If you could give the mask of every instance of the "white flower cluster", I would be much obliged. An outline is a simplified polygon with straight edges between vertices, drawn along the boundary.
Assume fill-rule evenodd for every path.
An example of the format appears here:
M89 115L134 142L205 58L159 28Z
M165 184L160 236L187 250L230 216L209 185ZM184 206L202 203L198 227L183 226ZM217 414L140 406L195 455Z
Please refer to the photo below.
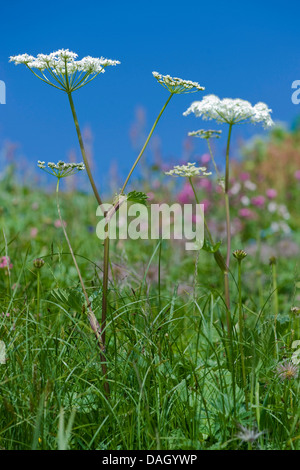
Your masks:
M35 57L27 54L23 54L10 57L10 62L14 62L15 65L24 64L30 69L36 69L42 74L39 75L34 72L37 77L46 82L53 85L52 78L59 84L55 86L65 91L74 91L82 86L99 74L105 72L105 67L120 64L118 60L112 60L104 58L94 58L89 56L85 57L80 60L76 60L79 55L66 49L61 49L49 54L39 54ZM51 80L44 74L46 70L49 74Z
M164 173L167 175L176 177L178 176L183 177L187 177L189 178L195 176L208 176L212 174L211 172L206 172L206 167L197 167L196 168L195 163L187 163L187 165L177 165L171 170L167 172Z
M176 77L172 77L169 75L162 75L157 72L152 72L153 76L156 78L159 83L167 89L173 94L178 94L194 92L200 91L206 89L198 84L200 83L187 80L184 80Z
M222 131L220 130L206 130L200 129L202 130L193 131L189 132L188 135L189 136L197 137L205 139L216 138L220 138Z
M258 123L262 123L264 127L269 127L274 124L271 118L270 114L272 110L268 108L265 103L260 102L253 106L248 101L240 99L232 99L226 98L221 100L220 98L214 95L207 95L200 101L194 101L191 105L182 115L186 116L191 113L194 113L196 117L201 117L205 120L215 120L221 123L235 124L248 121L254 124Z
M50 174L59 178L61 178L73 175L76 173L85 169L84 163L66 163L62 161L60 161L57 163L49 162L47 165L48 168L46 170L46 165L44 161L39 160L38 163L38 167L43 170Z

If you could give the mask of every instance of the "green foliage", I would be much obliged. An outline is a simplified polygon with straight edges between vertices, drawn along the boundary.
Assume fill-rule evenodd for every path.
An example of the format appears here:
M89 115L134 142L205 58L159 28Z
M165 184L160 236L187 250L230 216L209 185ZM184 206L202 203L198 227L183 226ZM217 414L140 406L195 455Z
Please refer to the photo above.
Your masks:
M274 284L268 258L264 255L264 242L273 247L283 239L275 234L260 239L254 223L246 222L245 230L234 235L232 250L246 248L243 243L258 244L260 251L249 252L242 264L242 306L245 319L243 341L249 406L247 410L241 368L238 317L237 261L231 258L232 342L228 341L222 273L213 261L213 255L223 270L221 236L215 236L219 242L213 245L207 241L200 252L187 252L181 242L163 240L111 241L108 312L106 328L106 352L107 376L105 381L98 347L88 320L86 301L57 217L55 204L51 195L38 189L18 186L9 171L0 183L0 218L1 224L0 257L8 255L13 266L8 273L0 268L0 338L2 349L0 364L0 448L5 449L82 449L86 450L175 449L299 449L299 377L295 376L283 380L277 373L278 365L300 360L297 347L300 333L300 316L290 308L299 305L300 285L297 255L283 256L285 245L277 253L278 316L274 310ZM61 192L61 207L76 258L85 282L92 309L101 324L103 248L95 233L96 220L94 197L78 191ZM146 176L140 190L128 193L127 200L145 204L151 188L151 179ZM170 186L161 184L157 190L157 201L174 201L171 181ZM37 312L37 272L32 263L37 257L46 261L40 270L40 312ZM299 244L299 220L295 217L293 233L282 240ZM241 437L241 427L261 434L251 442ZM105 391L106 380L110 388L109 397ZM259 147L260 158L264 157L264 148ZM277 336L273 335L275 318ZM233 205L233 215L239 206Z

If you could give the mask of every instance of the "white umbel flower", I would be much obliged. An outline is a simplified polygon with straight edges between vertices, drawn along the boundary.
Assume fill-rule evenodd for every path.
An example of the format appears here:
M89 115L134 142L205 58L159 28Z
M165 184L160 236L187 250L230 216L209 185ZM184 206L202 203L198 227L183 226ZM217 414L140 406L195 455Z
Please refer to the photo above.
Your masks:
M184 177L190 177L188 178L195 176L207 176L211 175L211 172L206 172L206 167L197 167L196 168L195 163L187 163L187 165L178 165L174 166L172 170L164 173L167 175L177 177L177 176Z
M232 99L228 98L222 99L214 95L207 95L200 101L194 101L191 105L182 115L186 116L193 112L196 117L201 117L205 120L215 120L220 123L235 124L248 121L254 124L258 123L262 123L265 128L270 127L274 124L270 115L272 111L265 103L260 102L253 106L248 101L240 99Z
M73 175L78 172L84 170L85 170L85 166L83 162L79 163L65 163L64 161L60 161L57 163L52 162L48 162L47 167L46 169L46 165L45 162L39 160L37 165L41 169L54 176L55 176L60 179L61 178Z
M103 58L94 58L89 56L85 57L80 60L76 60L78 55L68 49L62 49L48 54L39 54L35 57L27 54L23 54L10 57L10 62L14 62L15 65L24 64L39 78L43 81L63 91L70 92L77 90L92 80L99 74L104 73L106 66L114 66L121 63L119 61Z
M159 83L167 89L173 94L178 94L194 92L200 91L206 89L199 84L199 83L187 80L184 80L177 77L172 77L169 75L163 75L157 72L152 72L153 75Z
M206 130L200 129L200 130L188 132L188 136L194 137L198 137L204 139L216 138L220 138L222 131L220 130Z

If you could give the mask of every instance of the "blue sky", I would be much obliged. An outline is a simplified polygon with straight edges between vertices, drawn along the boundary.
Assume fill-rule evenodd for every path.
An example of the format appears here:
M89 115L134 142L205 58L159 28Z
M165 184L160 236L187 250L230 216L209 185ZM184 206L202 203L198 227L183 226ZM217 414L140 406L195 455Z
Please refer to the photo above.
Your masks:
M136 107L143 106L146 110L146 130L150 130L152 124L169 93L152 78L152 71L197 81L206 88L204 94L216 94L222 98L226 97L247 99L254 104L264 100L273 111L273 119L290 124L300 112L300 107L291 103L292 81L300 79L299 2L291 1L286 4L274 1L219 1L209 2L200 0L185 2L153 0L149 2L131 1L75 1L29 2L12 0L1 4L1 31L0 80L6 81L7 105L0 105L0 145L6 139L19 143L18 155L25 155L34 165L37 160L54 161L66 158L70 149L75 149L79 159L79 151L73 122L66 95L42 83L23 67L8 62L8 56L26 52L35 55L40 52L48 53L61 48L68 48L82 56L101 56L121 60L121 65L109 68L91 84L74 93L74 100L81 127L90 126L94 136L94 154L97 166L97 178L101 183L105 180L111 162L116 162L123 172L128 171L136 156L129 137L129 129L135 118ZM156 130L162 142L162 152L166 161L181 157L184 140L188 131L205 127L217 128L213 123L208 125L192 115L185 117L181 115L194 99L201 99L203 92L191 95L187 94L173 97ZM237 126L233 136L235 141L264 131L258 126ZM198 152L206 150L201 139L194 141ZM219 149L221 159L225 144L225 136Z

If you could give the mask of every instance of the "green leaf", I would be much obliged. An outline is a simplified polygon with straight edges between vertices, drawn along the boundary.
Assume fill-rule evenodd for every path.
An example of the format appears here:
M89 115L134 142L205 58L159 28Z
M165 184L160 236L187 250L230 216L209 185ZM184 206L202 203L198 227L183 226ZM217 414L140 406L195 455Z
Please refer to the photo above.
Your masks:
M145 193L137 191L131 191L127 196L127 201L128 201L145 205L147 205L147 201L148 197Z
M58 302L66 304L68 307L76 311L81 311L83 306L85 302L85 299L83 294L80 290L76 289L64 289L56 288L58 289L54 289L51 293L52 295Z
M220 241L214 244L210 244L212 243L206 239L205 238L204 243L202 249L208 252L213 253L217 252L220 247L222 242Z

